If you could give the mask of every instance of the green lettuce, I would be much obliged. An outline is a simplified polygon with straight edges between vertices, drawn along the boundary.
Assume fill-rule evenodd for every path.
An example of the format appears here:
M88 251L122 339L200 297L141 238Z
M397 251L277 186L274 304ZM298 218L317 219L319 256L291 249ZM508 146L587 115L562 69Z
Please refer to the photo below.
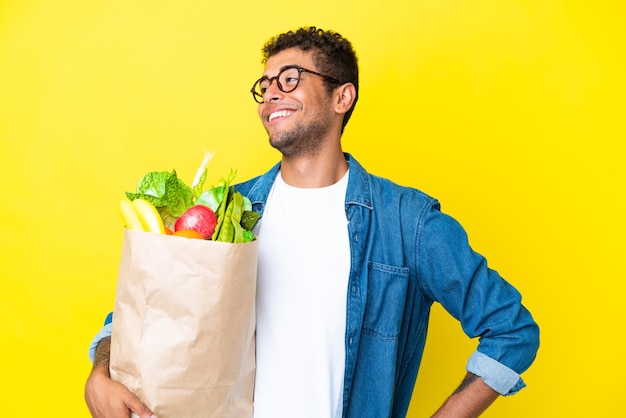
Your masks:
M126 195L131 201L137 198L141 198L149 201L155 206L161 216L166 227L172 229L177 218L181 216L184 212L194 204L194 195L193 190L177 177L176 170L170 172L164 171L156 171L148 173L139 181L135 193L126 192Z
M236 175L236 171L231 169L229 175L226 179L222 178L215 187L214 186L198 195L197 198L196 203L205 205L212 209L216 214L220 205L227 196L228 190Z

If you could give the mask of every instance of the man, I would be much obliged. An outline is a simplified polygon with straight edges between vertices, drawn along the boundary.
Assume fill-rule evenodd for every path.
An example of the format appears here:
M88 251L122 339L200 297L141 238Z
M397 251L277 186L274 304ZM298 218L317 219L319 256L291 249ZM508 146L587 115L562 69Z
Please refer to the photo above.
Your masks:
M358 98L358 66L351 44L337 33L310 28L303 28L272 38L264 47L265 74L252 87L261 120L268 133L270 144L282 153L282 161L267 173L237 186L262 216L258 225L259 249L257 300L257 372L255 384L255 418L306 417L405 417L424 349L430 305L437 300L460 322L469 337L480 337L479 345L468 361L467 373L460 387L446 400L434 416L447 417L472 417L480 415L499 395L513 394L525 386L519 375L530 366L538 350L539 331L529 312L522 306L520 294L487 265L485 259L470 249L465 233L456 221L440 212L437 201L414 189L406 188L367 173L354 158L342 150L341 135ZM106 329L101 336L84 395L94 417L128 417L130 409L145 418L152 414L131 392L108 377L109 339Z

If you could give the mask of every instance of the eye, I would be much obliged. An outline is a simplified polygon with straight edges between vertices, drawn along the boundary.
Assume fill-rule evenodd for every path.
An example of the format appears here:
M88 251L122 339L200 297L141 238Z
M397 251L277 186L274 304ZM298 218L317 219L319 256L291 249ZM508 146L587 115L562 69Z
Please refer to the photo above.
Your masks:
M295 68L289 68L285 70L280 75L280 83L286 88L293 87L298 84L299 80L299 71Z
M258 90L263 94L266 92L269 87L271 83L272 82L268 79L270 78L265 77L258 82Z

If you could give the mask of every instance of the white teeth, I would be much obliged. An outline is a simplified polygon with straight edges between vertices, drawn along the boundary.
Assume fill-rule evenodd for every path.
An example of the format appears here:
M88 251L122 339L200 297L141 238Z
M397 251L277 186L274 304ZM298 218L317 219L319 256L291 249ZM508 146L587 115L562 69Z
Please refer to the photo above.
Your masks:
M292 111L284 110L280 110L282 111L278 111L271 113L268 119L270 123L273 119L274 119L278 117L284 117L289 115L293 113Z

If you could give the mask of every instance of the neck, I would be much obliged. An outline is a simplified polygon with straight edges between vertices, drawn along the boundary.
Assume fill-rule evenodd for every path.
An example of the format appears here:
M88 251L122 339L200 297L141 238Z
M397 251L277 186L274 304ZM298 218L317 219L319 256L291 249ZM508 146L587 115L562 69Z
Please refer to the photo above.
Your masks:
M334 150L325 152L312 156L308 156L289 158L283 156L281 163L281 175L284 181L291 186L302 188L317 188L329 186L336 183L344 176L348 169L348 165L344 155L340 147Z

